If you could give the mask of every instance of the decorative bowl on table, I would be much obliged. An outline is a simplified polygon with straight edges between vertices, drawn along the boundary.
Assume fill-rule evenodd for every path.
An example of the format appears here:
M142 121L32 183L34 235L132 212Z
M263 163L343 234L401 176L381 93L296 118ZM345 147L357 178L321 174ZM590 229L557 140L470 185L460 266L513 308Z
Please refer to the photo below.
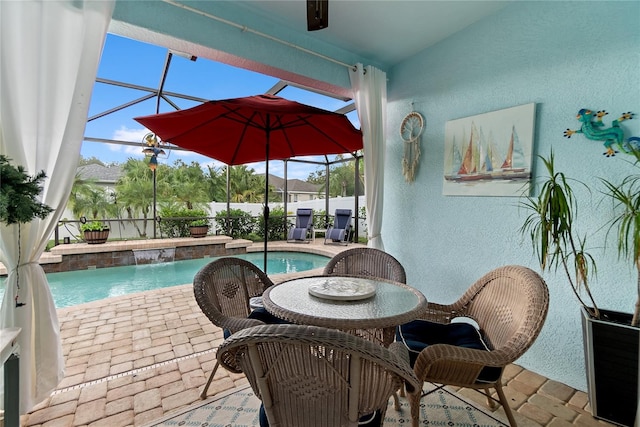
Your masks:
M312 295L324 299L346 301L361 300L375 296L376 290L375 285L366 281L355 278L333 277L324 277L317 279L308 286L308 292Z

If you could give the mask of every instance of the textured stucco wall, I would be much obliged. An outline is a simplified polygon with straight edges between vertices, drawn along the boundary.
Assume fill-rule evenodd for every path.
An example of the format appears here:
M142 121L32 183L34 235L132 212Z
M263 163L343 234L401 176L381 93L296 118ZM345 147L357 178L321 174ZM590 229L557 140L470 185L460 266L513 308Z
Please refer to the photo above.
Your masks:
M640 2L518 2L391 69L388 75L388 131L383 236L386 249L398 257L407 269L409 283L420 288L431 301L452 302L475 280L493 268L507 264L522 264L539 271L528 238L522 239L518 230L527 214L517 208L518 199L507 197L444 197L442 193L445 121L533 102L537 103L534 154L548 155L551 148L555 151L557 168L589 185L592 193L576 187L582 202L580 208L580 229L587 234L598 262L598 278L594 282L597 299L603 307L631 312L635 301L636 274L630 264L617 261L615 242L603 242L610 205L601 202L599 177L617 179L632 169L623 154L610 158L604 157L602 143L577 135L565 140L563 130L580 126L574 115L582 108L610 111L603 121L608 125L623 112L632 111L639 115L623 125L628 135L640 134ZM551 291L550 312L543 332L532 349L519 360L520 364L538 373L583 390L586 386L578 305L561 274L544 274ZM401 170L403 147L398 131L401 120L413 108L426 118L426 129L422 141L422 157L416 181L411 184L405 183ZM541 161L534 159L534 174L543 174Z

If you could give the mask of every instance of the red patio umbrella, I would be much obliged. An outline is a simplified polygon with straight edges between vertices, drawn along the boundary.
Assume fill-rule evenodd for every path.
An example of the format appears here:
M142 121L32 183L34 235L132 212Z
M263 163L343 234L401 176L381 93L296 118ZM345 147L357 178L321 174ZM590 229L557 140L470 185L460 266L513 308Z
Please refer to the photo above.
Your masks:
M258 95L249 97L210 101L189 109L134 118L164 141L218 160L228 165L238 165L266 160L266 179L264 219L265 223L264 268L266 273L267 252L268 190L268 161L286 159L298 156L353 153L363 148L362 135L344 115L269 95Z

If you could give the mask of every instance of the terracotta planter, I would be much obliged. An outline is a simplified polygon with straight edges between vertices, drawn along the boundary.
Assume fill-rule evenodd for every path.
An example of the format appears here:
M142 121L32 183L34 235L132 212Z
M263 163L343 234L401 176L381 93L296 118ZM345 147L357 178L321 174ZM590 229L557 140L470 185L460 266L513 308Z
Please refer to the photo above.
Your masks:
M109 230L95 231L87 230L83 232L84 240L89 244L101 244L106 242L108 238L109 234Z
M201 238L206 236L208 232L209 227L207 226L190 226L189 229L191 237L196 238Z

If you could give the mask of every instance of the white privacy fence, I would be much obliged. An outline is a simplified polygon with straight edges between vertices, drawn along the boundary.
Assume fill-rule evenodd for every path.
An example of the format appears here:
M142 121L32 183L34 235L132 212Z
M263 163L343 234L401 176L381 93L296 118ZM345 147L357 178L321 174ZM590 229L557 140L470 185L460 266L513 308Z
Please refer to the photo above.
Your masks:
M355 209L355 196L329 198L328 210L325 199L320 199L287 203L287 216L291 219L295 218L297 208L313 208L315 214L325 210L331 218L337 209L351 209L353 217L359 216ZM118 220L114 219L106 221L110 224L110 239L126 239L139 238L138 228L143 229L143 220L139 218L135 220L124 219ZM65 223L64 220L73 220L74 218L70 211L65 211L62 222L58 229L58 238L61 244L66 236L73 242L80 234L78 222ZM230 209L239 209L249 213L254 217L260 217L263 213L263 203L229 203ZM209 217L215 217L218 212L227 212L227 202L211 202L209 206ZM358 224L359 236L366 237L366 225L364 219L360 219ZM153 238L153 222L150 217L147 222L146 234L149 238ZM269 209L284 208L284 202L269 202ZM361 195L358 199L358 209L362 210L365 205L365 197ZM156 226L156 237L161 238L160 228ZM54 234L50 239L56 239ZM135 221L135 225L131 222Z

